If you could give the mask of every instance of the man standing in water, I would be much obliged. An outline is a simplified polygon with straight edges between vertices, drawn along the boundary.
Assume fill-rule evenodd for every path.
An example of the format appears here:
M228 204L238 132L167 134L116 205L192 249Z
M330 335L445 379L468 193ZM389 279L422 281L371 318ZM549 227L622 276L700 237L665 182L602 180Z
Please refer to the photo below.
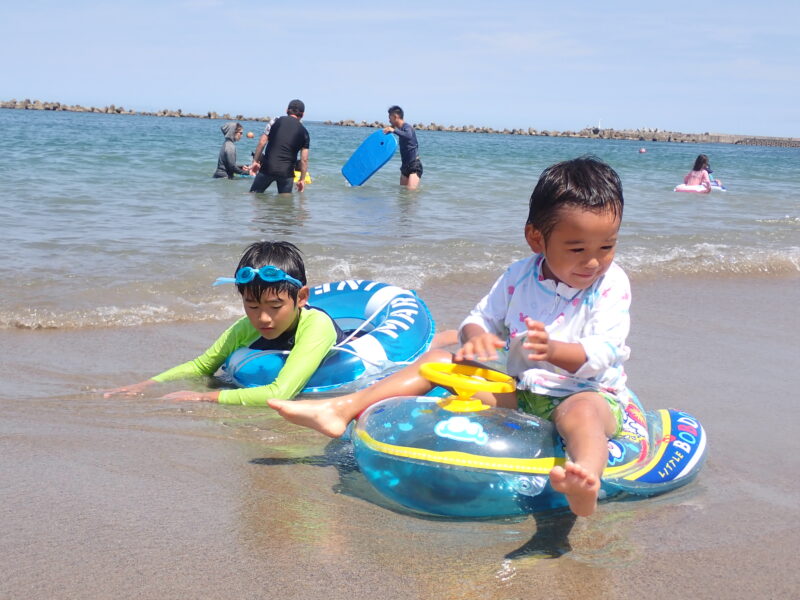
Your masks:
M385 134L393 133L398 136L401 156L401 172L400 185L405 186L409 189L417 189L423 172L423 167L418 155L418 144L415 132L412 126L404 121L404 112L398 105L388 108L389 121L392 125L382 129Z
M279 194L291 193L294 180L295 165L298 161L298 151L300 155L300 177L297 183L297 191L304 192L305 179L308 168L308 159L310 140L308 132L301 122L305 107L301 100L295 99L289 102L286 116L276 119L269 130L268 135L262 135L255 152L251 172L257 173L249 191L261 193L275 180ZM262 155L263 145L267 145Z

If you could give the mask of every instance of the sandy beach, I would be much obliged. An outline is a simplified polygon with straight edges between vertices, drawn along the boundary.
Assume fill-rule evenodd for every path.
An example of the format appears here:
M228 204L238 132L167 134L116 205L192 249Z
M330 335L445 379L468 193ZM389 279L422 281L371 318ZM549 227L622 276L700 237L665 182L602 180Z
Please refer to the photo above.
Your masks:
M648 408L675 407L695 414L709 430L710 458L695 484L654 499L604 503L594 517L575 521L562 514L498 521L456 521L415 516L378 498L355 468L349 446L288 424L267 409L177 404L151 398L104 400L97 390L142 378L199 350L222 328L219 322L66 331L1 330L0 342L10 350L0 406L2 548L0 598L283 598L288 599L415 598L792 598L800 587L795 551L800 541L798 458L794 396L797 388L798 278L698 278L635 281L630 382ZM447 286L422 290L442 328L458 322ZM40 357L59 357L48 365Z

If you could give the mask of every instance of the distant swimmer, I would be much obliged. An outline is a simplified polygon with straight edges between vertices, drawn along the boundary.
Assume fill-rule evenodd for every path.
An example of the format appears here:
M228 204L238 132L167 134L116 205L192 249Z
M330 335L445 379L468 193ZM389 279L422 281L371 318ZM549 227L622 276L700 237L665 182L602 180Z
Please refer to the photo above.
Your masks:
M700 154L696 159L692 169L684 178L684 185L691 186L701 186L705 189L705 193L711 193L711 181L707 170L709 162L706 154Z
M382 129L385 134L393 133L398 136L401 156L401 172L400 185L405 186L409 189L417 189L423 172L423 167L418 154L418 144L416 135L412 126L404 121L404 113L401 107L395 105L388 109L389 120L392 125Z
M305 106L301 100L295 99L289 102L285 116L276 119L262 135L257 147L251 169L256 175L249 192L263 193L272 182L276 182L279 194L291 193L294 180L294 168L299 156L300 166L300 176L296 184L297 192L303 192L305 187L305 177L307 173L310 137L301 120L304 116ZM262 155L260 150L266 145Z
M213 175L214 178L224 178L233 179L235 174L250 175L249 167L244 165L236 165L236 150L235 143L241 139L243 130L242 125L237 122L227 122L220 128L225 138L225 140L220 150L218 157L218 164L216 170Z

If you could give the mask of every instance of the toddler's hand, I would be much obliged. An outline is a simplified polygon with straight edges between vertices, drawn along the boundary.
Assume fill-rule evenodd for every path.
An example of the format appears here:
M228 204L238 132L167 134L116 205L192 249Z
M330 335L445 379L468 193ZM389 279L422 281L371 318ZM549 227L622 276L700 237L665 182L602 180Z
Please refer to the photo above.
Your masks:
M527 339L522 344L524 348L531 352L527 355L527 360L538 361L549 361L551 349L549 334L546 330L544 323L536 321L530 318L526 318L525 322L527 329Z
M465 360L495 360L498 358L497 349L505 347L505 342L493 334L487 332L473 337L465 342L454 355L454 360L457 362Z

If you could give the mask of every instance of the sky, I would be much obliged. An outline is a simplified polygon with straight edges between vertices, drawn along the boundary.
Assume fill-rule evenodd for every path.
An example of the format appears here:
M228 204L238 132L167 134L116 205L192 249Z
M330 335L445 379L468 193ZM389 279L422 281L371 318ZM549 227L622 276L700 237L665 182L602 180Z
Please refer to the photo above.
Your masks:
M204 114L209 111L252 116L283 115L289 99L300 98L306 103L306 120L386 121L386 109L395 103L403 107L409 122L565 131L591 126L619 129L644 128L687 132L800 137L800 1L784 0L711 2L555 1L368 1L240 2L236 0L149 0L106 2L88 0L39 0L31 3L3 2L0 10L0 100L26 99L96 106L114 105L141 111L168 109Z

